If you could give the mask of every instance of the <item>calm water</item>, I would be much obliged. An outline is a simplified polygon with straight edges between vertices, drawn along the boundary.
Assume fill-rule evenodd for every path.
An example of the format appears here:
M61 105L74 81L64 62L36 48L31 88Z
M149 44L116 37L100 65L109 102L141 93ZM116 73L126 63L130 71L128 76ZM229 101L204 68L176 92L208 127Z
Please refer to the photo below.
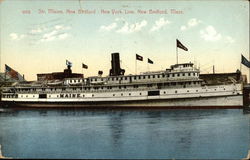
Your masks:
M139 158L143 159L162 158L194 158L225 159L234 158L238 159L246 157L249 147L250 141L249 130L250 114L243 114L242 110L238 109L208 110L94 110L72 109L68 110L52 109L26 110L1 110L0 115L0 142L4 156L16 158L120 158Z

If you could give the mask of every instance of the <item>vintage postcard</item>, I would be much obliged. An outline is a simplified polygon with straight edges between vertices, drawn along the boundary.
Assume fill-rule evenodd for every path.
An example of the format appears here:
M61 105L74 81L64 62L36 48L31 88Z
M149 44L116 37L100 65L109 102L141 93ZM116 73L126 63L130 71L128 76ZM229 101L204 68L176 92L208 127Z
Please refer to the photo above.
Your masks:
M40 158L127 159L160 159L178 159L182 158L193 159L239 159L246 158L249 150L249 114L243 114L243 108L249 107L249 88L248 84L250 75L249 30L249 0L227 0L209 1L193 0L189 1L159 0L50 0L0 0L0 84L1 88L0 119L0 158Z

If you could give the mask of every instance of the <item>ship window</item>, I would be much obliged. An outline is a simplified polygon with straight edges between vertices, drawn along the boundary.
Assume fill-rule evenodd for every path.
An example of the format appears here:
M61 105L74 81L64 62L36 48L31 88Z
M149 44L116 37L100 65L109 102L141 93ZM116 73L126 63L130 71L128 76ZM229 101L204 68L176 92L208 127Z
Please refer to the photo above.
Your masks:
M127 80L127 77L126 77L123 79Z
M121 86L119 86L119 89L121 89Z
M172 74L172 77L175 77L175 74Z
M131 94L132 93L129 93L129 97Z
M189 90L186 91L189 92Z
M142 93L139 94L142 95Z
M153 75L152 78L155 78L155 75Z
M138 88L138 85L134 85L134 88Z
M148 75L149 80L150 79L150 75Z
M118 78L117 76L116 80L120 79Z
M123 93L121 93L121 96L123 96Z
M124 86L124 89L126 89L126 86Z
M143 79L147 78L145 77L147 76L143 76Z
M158 75L158 78L160 78L160 75Z
M177 90L174 92L177 93Z
M152 87L152 84L147 84L147 87Z
M198 92L198 90L195 91Z
M177 76L179 77L180 75L178 72Z
M190 72L189 74L188 72L188 76L191 76Z
M39 94L39 98L47 98L47 94Z
M112 95L115 96L115 94Z
M215 91L217 90L215 89L214 89Z
M138 79L141 79L141 76L138 76Z
M160 91L148 91L148 96L155 96L160 95Z
M94 80L97 81L97 79Z
M165 90L163 93L166 94Z
M167 74L167 78L168 77L171 75Z
M225 88L224 89L225 91Z
M28 97L28 95L25 96Z
M115 78L110 79L113 81L114 79Z
M94 97L94 94L92 94L92 97Z
M195 76L195 73L193 73L193 76Z
M185 76L185 73L184 73L181 75Z

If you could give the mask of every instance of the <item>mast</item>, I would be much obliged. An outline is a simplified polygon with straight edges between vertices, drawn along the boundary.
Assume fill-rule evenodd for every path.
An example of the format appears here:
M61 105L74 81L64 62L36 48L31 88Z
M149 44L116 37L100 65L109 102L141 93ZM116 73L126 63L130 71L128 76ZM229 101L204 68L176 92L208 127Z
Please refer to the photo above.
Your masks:
M177 63L175 64L178 64L178 48L176 44L176 59Z

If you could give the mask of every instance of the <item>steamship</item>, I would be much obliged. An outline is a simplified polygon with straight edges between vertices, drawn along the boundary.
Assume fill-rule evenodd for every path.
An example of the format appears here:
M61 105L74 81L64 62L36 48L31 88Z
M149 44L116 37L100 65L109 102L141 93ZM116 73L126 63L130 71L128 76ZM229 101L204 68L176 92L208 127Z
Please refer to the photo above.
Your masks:
M129 107L168 108L197 107L202 108L211 107L222 108L227 107L231 108L240 107L243 105L242 86L241 82L237 82L233 78L231 83L216 85L207 84L204 80L200 78L200 71L195 67L193 63L186 63L171 65L170 68L161 71L147 72L134 75L125 75L125 70L120 68L120 62L119 53L111 53L111 68L108 76L81 77L71 78L65 78L62 80L50 81L37 81L30 83L17 83L2 89L1 100L2 106L8 107L12 106L31 107L99 107L112 107L116 108L123 107ZM68 66L69 70L72 66Z

